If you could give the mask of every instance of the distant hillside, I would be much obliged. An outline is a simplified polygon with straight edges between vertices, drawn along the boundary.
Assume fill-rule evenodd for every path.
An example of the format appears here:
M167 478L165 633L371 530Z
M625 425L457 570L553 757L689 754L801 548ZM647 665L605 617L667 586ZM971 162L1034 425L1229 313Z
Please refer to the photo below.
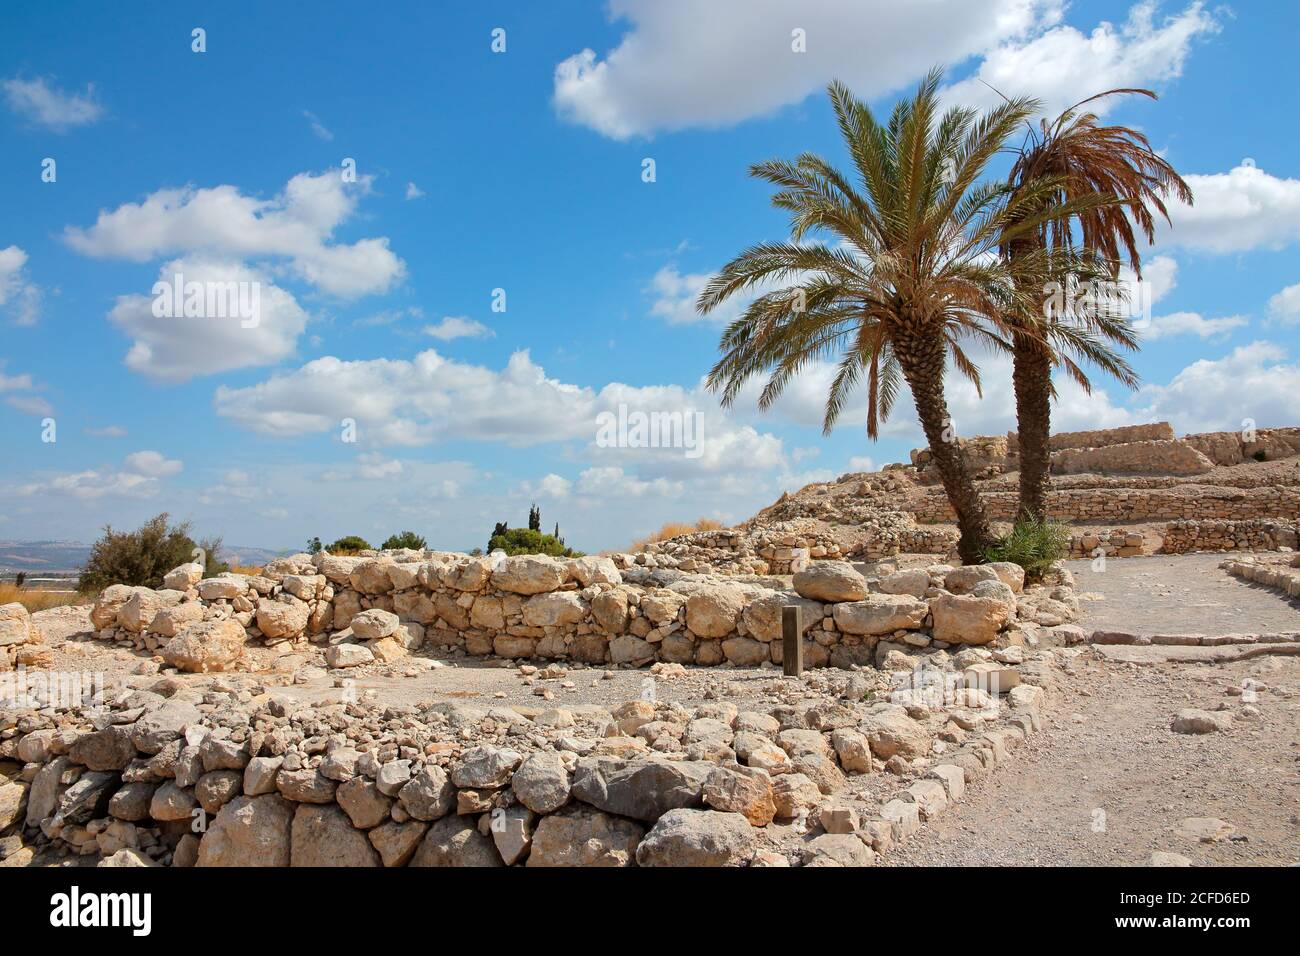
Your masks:
M9 576L19 571L62 574L77 573L90 555L91 545L75 541L34 541L0 540L0 575ZM263 565L275 557L289 552L249 546L223 546L220 553L221 559L232 565Z

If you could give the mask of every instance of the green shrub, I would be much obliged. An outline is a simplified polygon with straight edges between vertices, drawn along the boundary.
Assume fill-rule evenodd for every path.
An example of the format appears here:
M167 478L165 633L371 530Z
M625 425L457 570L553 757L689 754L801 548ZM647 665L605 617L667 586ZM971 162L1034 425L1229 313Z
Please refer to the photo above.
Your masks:
M537 530L520 528L506 529L502 532L498 529L493 535L488 543L488 551L501 550L510 555L542 554L557 557L581 557L581 553L566 547L564 541L551 535L544 534Z
M403 531L387 538L380 547L385 550L405 549L423 550L427 547L425 539L412 531Z
M1035 581L1040 580L1054 562L1068 555L1069 530L1063 525L1057 522L1022 519L1016 522L1008 534L998 539L984 551L983 556L986 562L1012 562L1024 568L1028 580Z
M170 526L168 513L161 513L134 532L116 532L109 526L105 527L103 535L94 545L78 581L78 590L84 593L97 592L113 584L122 584L160 588L164 574L177 566L199 560L204 564L204 576L208 577L229 570L229 566L216 557L222 543L220 538L210 538L197 543L191 536L190 522ZM201 550L201 555L195 555L196 549Z
M362 537L355 535L350 535L339 538L325 549L332 554L353 554L365 550L371 550L372 546Z

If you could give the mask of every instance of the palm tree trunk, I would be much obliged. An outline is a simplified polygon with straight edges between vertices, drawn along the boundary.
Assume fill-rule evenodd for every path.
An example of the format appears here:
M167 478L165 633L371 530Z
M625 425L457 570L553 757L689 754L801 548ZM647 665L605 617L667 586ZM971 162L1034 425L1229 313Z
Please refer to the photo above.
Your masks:
M895 339L894 348L895 356L912 393L916 409L934 462L949 500L955 512L959 533L958 551L963 564L976 564L984 561L983 552L993 539L983 504L961 454L955 434L944 434L951 427L943 385L945 344L937 334L926 335L923 330L920 335Z
M1042 521L1047 518L1047 498L1050 485L1051 366L1049 354L1041 342L1021 333L1015 333L1013 343L1013 383L1016 402L1020 467L1018 518Z

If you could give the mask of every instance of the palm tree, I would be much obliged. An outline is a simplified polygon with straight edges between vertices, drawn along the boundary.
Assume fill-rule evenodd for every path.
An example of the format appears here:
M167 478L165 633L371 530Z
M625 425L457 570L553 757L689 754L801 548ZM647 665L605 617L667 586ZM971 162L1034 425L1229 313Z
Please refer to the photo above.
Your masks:
M729 407L752 375L770 373L758 404L768 408L793 376L818 361L839 358L825 408L824 431L829 434L853 390L865 377L868 435L874 439L906 382L960 531L958 550L963 562L977 563L991 538L988 517L955 440L944 391L944 374L949 358L958 371L979 386L979 370L964 348L970 341L1006 349L1004 313L1022 314L1038 303L1019 292L1031 283L1012 281L1008 264L998 256L999 242L1042 225L1028 204L1042 205L1042 189L1029 188L1015 198L1004 182L976 182L1016 127L1036 111L1034 100L1012 100L983 115L958 107L939 115L937 92L941 76L936 70L922 82L913 98L899 102L885 126L840 83L830 84L829 97L856 172L856 184L819 156L806 152L793 161L773 160L751 166L750 174L780 187L771 201L791 214L790 240L758 244L733 259L702 289L696 308L705 314L737 293L790 283L757 296L721 336L720 357L706 380ZM835 243L804 242L809 233L826 233ZM1026 256L1018 266L1027 277L1033 271L1034 257Z
M1123 126L1100 126L1096 115L1079 109L1100 98L1122 94L1156 95L1144 89L1113 89L1079 102L1050 122L1044 119L1023 146L1007 180L1015 195L1036 194L1045 207L1037 210L1033 202L1022 205L1029 214L1050 212L1033 231L1018 230L1004 239L1001 250L1014 271L1016 261L1041 256L1048 251L1068 252L1078 248L1084 258L1116 278L1124 257L1140 279L1141 263L1135 230L1154 241L1155 213L1169 221L1164 199L1172 190L1183 203L1192 203L1192 191L1169 163L1153 153L1144 134ZM1129 387L1137 386L1133 370L1106 345L1107 340L1131 349L1137 346L1131 328L1115 310L1090 308L1066 313L1042 310L1012 325L1013 383L1016 400L1020 462L1019 509L1021 517L1044 521L1049 486L1052 371L1060 366L1088 392L1092 388L1087 376L1071 356L1087 360ZM1078 202L1089 197L1105 197L1105 202ZM1044 192L1043 183L1055 184Z

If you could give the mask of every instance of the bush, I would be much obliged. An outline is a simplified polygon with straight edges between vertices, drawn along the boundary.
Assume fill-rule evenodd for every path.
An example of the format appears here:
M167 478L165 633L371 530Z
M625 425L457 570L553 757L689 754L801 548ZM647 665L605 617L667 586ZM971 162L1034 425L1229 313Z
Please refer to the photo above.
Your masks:
M1068 555L1069 530L1066 526L1055 522L1023 519L1016 522L1008 534L998 539L984 551L983 556L986 562L1012 562L1024 568L1027 580L1034 581L1040 580L1054 562Z
M115 532L110 526L106 526L102 537L96 541L78 582L78 590L84 593L97 592L113 584L122 584L160 588L165 573L180 565L202 559L205 578L229 570L228 565L216 558L221 546L221 538L209 538L197 544L191 536L190 522L170 526L168 513L161 513L134 532ZM195 555L196 549L201 549L202 556Z
M339 555L355 554L364 550L371 550L372 546L362 537L354 535L350 535L339 538L325 549L332 554Z
M385 550L400 549L424 550L427 546L425 539L412 531L403 531L387 538L380 547Z
M557 557L581 557L581 553L566 547L563 540L533 529L514 528L493 534L488 545L488 551L501 550L511 556L518 555L541 554Z
M725 526L720 522L713 519L701 518L693 525L682 522L669 522L663 525L660 529L648 536L634 542L628 550L632 553L643 551L649 544L696 532L720 530Z

